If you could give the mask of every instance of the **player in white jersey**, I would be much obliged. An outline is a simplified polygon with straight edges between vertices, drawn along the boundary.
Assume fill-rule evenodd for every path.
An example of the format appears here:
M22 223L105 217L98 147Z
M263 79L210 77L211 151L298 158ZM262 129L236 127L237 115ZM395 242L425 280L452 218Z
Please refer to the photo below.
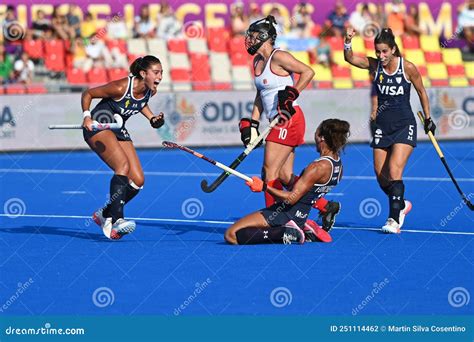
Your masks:
M271 15L253 23L247 31L245 43L248 53L255 56L254 60L255 82L257 90L251 118L243 118L240 122L241 139L246 146L259 135L258 128L260 119L263 113L267 120L271 121L279 114L283 119L281 123L273 128L266 139L262 179L266 181L268 185L277 189L291 189L297 179L293 174L293 166L295 155L295 148L304 143L305 123L304 115L296 100L301 92L314 77L314 71L308 66L294 58L291 54L274 47L276 36L276 19ZM320 198L315 204L323 216L323 227L329 231L334 223L335 216L339 211L339 204ZM269 193L265 193L265 203L267 207L272 205L275 201L275 197ZM293 77L294 73L299 75L298 81L294 81Z

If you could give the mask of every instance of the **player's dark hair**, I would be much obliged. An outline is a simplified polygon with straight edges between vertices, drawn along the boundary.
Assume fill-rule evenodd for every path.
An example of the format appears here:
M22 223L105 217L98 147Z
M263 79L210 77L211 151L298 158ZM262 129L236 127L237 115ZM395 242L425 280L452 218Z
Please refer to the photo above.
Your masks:
M130 73L134 76L140 79L142 78L140 74L140 71L145 71L149 69L152 65L157 64L161 64L160 60L156 57L151 55L149 55L142 57L138 57L130 66Z
M339 153L345 146L350 135L350 125L347 121L336 119L326 119L320 124L319 129L319 136L324 138L324 140L331 151L335 153Z
M398 46L395 41L395 37L391 29L389 28L383 28L379 34L375 37L374 41L374 45L379 44L387 44L391 50L394 46L396 48L395 51L394 55L400 57L401 57L401 54L399 49Z

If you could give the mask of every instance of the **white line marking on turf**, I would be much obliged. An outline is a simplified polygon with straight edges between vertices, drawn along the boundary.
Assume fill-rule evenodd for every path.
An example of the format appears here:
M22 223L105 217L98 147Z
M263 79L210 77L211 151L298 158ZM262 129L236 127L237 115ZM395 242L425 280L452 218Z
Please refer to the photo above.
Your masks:
M62 194L69 194L73 195L80 194L86 194L86 192L84 191L62 191Z
M16 169L0 168L0 172L7 173L17 173L60 174L70 174L74 175L81 174L106 175L111 175L113 171L99 170L66 170L68 169L60 170L38 169ZM175 177L179 176L190 177L208 177L219 176L220 173L185 172L175 172L153 171L149 171L144 174L150 176L168 176ZM446 177L422 177L418 176L414 177L406 176L402 179L406 181L415 181L438 182L451 182L451 179ZM351 176L343 176L344 179L355 180L376 180L375 176ZM474 178L455 178L459 182L474 182ZM260 176L260 174L255 174L249 173L248 176Z
M223 224L230 225L234 223L233 221L204 220L179 219L163 218L152 218L130 217L129 220L144 221L157 222L196 223L219 224ZM36 218L40 218L83 219L91 219L91 216L60 215L47 215L29 214L25 214L18 217ZM474 236L474 232L465 232L443 231L417 230L403 229L402 228L402 232L413 233L441 234L458 235L470 235ZM381 231L381 228L369 227L342 227L336 226L332 229L341 230L360 230L377 231ZM7 214L0 214L0 217L7 217Z

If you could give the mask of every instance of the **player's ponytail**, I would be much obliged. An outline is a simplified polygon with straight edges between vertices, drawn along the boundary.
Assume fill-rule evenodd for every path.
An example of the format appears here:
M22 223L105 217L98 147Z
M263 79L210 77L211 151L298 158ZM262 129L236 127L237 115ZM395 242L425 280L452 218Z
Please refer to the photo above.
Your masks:
M140 75L140 71L145 71L153 65L156 64L161 64L160 60L156 57L151 55L149 55L142 57L138 57L130 66L130 73L134 76L142 80L142 76Z
M383 28L379 34L375 37L374 41L374 45L379 44L387 44L391 49L395 46L395 51L394 55L400 57L401 57L401 54L399 49L398 46L395 41L395 37L391 29L389 28Z
M335 153L339 153L344 147L347 143L348 138L350 135L350 125L347 121L336 119L327 119L322 122L319 127L319 136L323 137L327 145L331 151Z

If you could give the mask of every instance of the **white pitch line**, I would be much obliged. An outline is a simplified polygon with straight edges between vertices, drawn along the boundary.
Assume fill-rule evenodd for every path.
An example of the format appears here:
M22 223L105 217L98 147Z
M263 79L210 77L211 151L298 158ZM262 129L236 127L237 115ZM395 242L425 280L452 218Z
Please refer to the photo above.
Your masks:
M234 223L233 221L202 220L186 219L157 218L156 218L129 217L130 220L141 221L159 222L194 223L219 224L223 224L230 225ZM28 214L24 214L16 217L40 218L83 219L91 219L91 216L60 215L48 215ZM413 233L439 234L460 235L465 235L474 236L474 232L464 232L442 231L418 230L408 230L403 229L402 232ZM336 226L332 229L341 230L359 230L376 231L380 231L380 228L372 227L342 227ZM0 214L0 217L11 217L11 214Z
M68 194L72 195L81 194L86 194L86 192L84 191L62 191L62 194Z
M69 174L76 175L80 174L103 175L111 175L113 171L99 170L72 170L64 169L60 170L56 169L55 170L43 169L16 169L0 168L0 173L14 173L47 174ZM150 176L193 177L208 177L219 176L220 173L185 172L175 172L153 171L147 171L144 175ZM451 182L451 179L446 177L415 177L405 176L403 181L415 181L438 182ZM348 175L343 177L343 179L356 180L376 180L375 176L352 176ZM455 178L459 182L474 182L474 177L472 178ZM259 176L259 174L253 174L249 173L248 176Z

